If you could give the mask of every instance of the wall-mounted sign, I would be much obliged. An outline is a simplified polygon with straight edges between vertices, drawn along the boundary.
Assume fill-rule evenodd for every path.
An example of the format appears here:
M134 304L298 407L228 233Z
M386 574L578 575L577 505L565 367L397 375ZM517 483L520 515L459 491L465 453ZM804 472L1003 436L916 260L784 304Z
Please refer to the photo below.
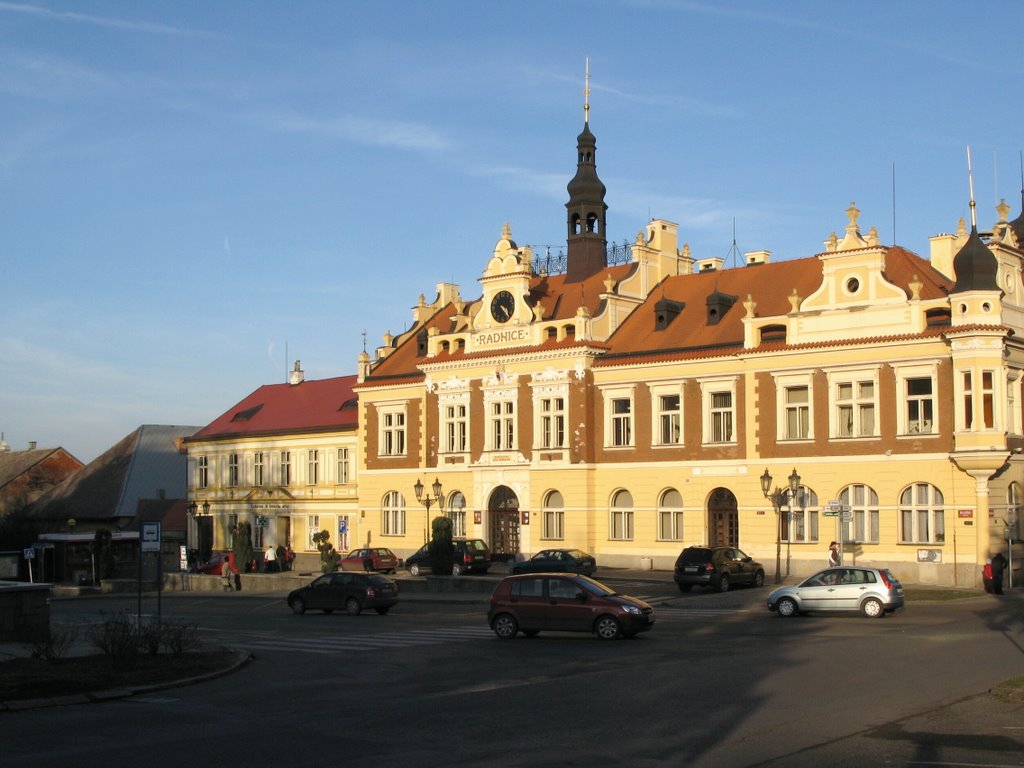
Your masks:
M973 518L973 509L959 509L958 512L958 517L961 519L966 519Z

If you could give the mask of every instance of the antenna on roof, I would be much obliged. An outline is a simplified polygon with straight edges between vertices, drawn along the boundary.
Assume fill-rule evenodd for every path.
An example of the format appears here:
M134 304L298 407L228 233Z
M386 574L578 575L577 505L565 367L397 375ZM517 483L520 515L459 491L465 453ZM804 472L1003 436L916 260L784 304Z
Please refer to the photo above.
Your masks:
M972 229L977 229L976 210L976 206L974 194L973 178L971 156L970 146L967 144L967 157L969 184L970 201L969 204Z
M726 261L728 262L731 256L733 267L739 267L739 251L736 238L736 220L733 216L733 231L732 244Z
M285 348L285 374L284 381L287 382L289 381L289 377L288 362L289 358L288 351L288 343L286 339Z
M363 353L367 353L367 332L365 329L362 331L363 343Z

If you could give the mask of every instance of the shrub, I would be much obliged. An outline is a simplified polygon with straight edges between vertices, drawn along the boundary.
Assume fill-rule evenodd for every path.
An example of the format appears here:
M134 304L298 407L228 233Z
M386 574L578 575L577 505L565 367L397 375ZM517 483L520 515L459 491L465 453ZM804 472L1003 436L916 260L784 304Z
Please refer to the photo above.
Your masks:
M50 626L47 638L33 643L32 654L33 658L41 658L52 661L58 660L64 657L79 637L78 627L74 625L57 623Z
M184 652L197 649L201 644L199 637L197 625L181 623L163 623L162 628L161 643L167 653L173 656L181 656Z
M451 575L453 570L453 556L452 527L451 520L446 517L438 516L432 522L432 538L428 545L430 556L432 573L436 575Z
M115 657L125 657L135 655L140 647L133 619L126 613L122 613L90 626L87 631L88 637L95 648L105 655Z
M337 571L337 559L335 549L333 545L330 541L330 533L326 530L321 530L320 532L313 534L312 540L320 553L321 567L322 573L331 573Z

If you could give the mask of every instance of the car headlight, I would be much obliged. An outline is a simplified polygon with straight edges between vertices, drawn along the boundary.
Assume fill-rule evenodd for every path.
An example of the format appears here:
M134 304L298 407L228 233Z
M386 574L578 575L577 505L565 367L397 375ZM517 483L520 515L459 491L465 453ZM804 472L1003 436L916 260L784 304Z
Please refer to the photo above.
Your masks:
M640 615L642 612L640 608L636 606L632 605L622 605L623 609L628 613L634 615Z

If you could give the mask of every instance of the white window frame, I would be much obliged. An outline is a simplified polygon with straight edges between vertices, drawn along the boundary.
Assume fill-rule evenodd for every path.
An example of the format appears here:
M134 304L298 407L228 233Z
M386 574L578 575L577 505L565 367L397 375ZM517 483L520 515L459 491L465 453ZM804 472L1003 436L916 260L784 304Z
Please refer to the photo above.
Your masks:
M787 505L784 512L779 513L787 515L782 519L781 536L781 541L791 543L816 543L819 539L819 514L820 508L817 494L810 488L800 484L795 497L791 502L787 497Z
M925 482L915 482L904 488L900 493L899 516L899 544L917 544L940 545L945 543L945 529L944 498L940 488Z
M675 488L668 488L660 495L657 513L657 541L682 541L684 532L684 517L683 500L681 492ZM679 503L672 503L677 499Z
M229 487L238 487L240 484L240 454L237 452L232 452L228 454L227 463L227 481L226 485Z
M620 489L612 494L611 504L609 506L609 522L608 537L610 541L632 541L634 537L634 503L632 495L628 490ZM629 506L622 503L627 497L629 501Z
M515 450L517 434L516 427L516 401L512 399L495 399L488 401L488 435L490 451L506 451Z
M404 401L400 403L377 404L378 418L378 456L385 457L405 456L408 449L408 404Z
M814 411L813 407L814 395L812 376L810 372L774 375L776 390L776 434L779 441L793 442L798 441L809 441L814 439ZM806 434L800 435L790 435L790 416L792 412L802 414L806 424ZM792 402L789 396L791 392L800 389L806 389L807 399L806 403Z
M320 516L317 514L309 514L307 517L307 550L316 551L317 545L313 540L313 536L321 531Z
M281 485L286 486L290 485L292 481L291 464L291 451L283 450L280 455L280 471Z
M404 536L406 531L406 509L404 496L400 492L393 490L386 493L382 501L381 509L382 518L381 536Z
M737 377L719 377L699 380L701 390L702 410L702 445L733 445L737 443ZM722 439L715 439L720 416L727 416L731 435L721 434ZM729 393L730 403L727 409L715 404L715 395Z
M672 447L684 445L683 430L683 391L682 382L678 383L653 385L649 387L650 391L652 411L651 417L652 429L652 442L654 446ZM678 405L677 409L664 409L664 398L678 398ZM670 439L666 440L666 431Z
M311 449L307 451L307 485L315 486L319 484L320 477L319 476L320 472L319 449Z
M209 460L208 456L203 455L198 457L197 464L197 487L200 489L205 489L209 487Z
M265 464L264 459L265 453L262 451L255 451L253 455L253 485L257 487L263 487L265 480Z
M451 522L452 526L452 535L458 537L466 537L466 499L464 494L458 490L454 490L445 500L447 508L445 514Z
M898 435L929 436L937 436L939 431L938 384L938 363L934 362L926 364L894 364L893 368L896 380L897 403ZM931 396L911 395L909 389L911 382L925 379L931 380ZM930 400L931 419L925 419L921 412L924 408L920 404ZM912 417L911 410L915 404L919 405L917 418Z
M468 404L463 402L450 402L441 405L442 417L443 453L466 453L468 446Z
M546 449L562 449L566 448L567 400L567 393L550 393L537 398L539 427L538 431L539 443L539 448Z
M337 450L337 472L336 483L340 485L350 484L351 478L350 449L347 447L339 447Z
M864 484L854 483L843 488L837 498L849 506L852 518L850 522L841 522L842 535L844 543L866 543L877 544L880 540L880 518L878 496L874 489Z
M831 439L855 439L876 438L880 436L879 375L879 366L865 368L835 369L827 372L829 405L829 434ZM840 428L840 408L850 409L845 428ZM866 429L863 423L863 418L869 405L872 418L871 430ZM839 399L839 387L846 385L850 385L850 397ZM871 396L866 398L863 394L862 387L870 382L872 390ZM848 429L850 434L844 434Z
M634 417L635 411L634 386L616 386L609 388L602 388L604 419L604 443L606 448L618 449L635 447L635 426ZM624 412L616 412L616 403L626 402L628 410Z
M552 490L545 495L542 507L542 533L541 538L545 540L564 540L565 536L564 519L565 515L564 508L564 498L560 491Z

